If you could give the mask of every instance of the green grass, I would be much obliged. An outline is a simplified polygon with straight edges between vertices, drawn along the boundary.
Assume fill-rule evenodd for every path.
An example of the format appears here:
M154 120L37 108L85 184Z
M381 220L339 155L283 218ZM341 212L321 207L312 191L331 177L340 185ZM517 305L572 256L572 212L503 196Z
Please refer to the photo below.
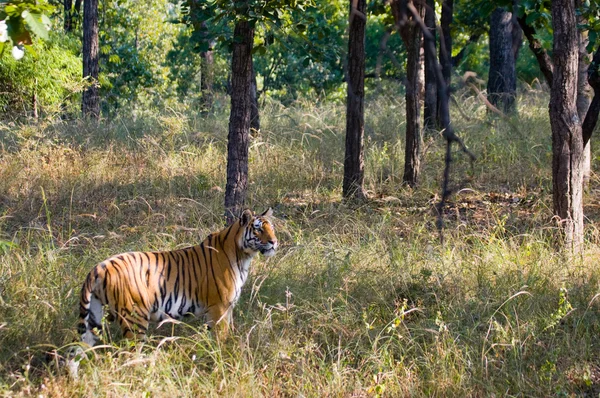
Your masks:
M391 97L371 98L367 103L365 187L371 199L361 204L341 203L345 117L343 105L300 102L288 108L267 101L262 112L263 130L251 143L248 206L260 211L273 205L281 248L272 259L258 258L234 316L236 328L231 339L220 345L196 322L152 328L147 343L123 341L114 327L110 328L106 348L97 349L82 363L78 380L72 380L47 352L62 352L75 341L79 290L90 267L109 255L130 250L163 250L194 244L222 226L227 126L226 108L206 118L188 112L116 118L96 126L78 121L0 127L0 394L59 396L460 396L506 396L597 395L600 391L600 312L599 232L594 222L598 219L598 179L593 176L586 199L586 246L583 258L569 258L553 249L555 228L551 210L551 146L546 94L525 92L520 99L518 132L505 122L487 118L484 107L467 92L457 98L468 121L457 112L452 115L456 128L478 159L472 168L458 152L452 176L462 190L453 196L446 212L445 245L440 245L434 221L443 164L443 141L437 133L427 137L422 183L415 190L401 185L403 162L403 102Z

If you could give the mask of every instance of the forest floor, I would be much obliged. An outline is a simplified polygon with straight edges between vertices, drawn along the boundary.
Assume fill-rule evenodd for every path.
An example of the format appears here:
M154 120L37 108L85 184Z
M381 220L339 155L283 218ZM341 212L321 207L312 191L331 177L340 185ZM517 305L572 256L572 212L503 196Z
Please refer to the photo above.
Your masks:
M113 254L134 250L165 250L193 245L222 226L228 117L226 106L207 117L191 113L140 113L135 119L117 116L97 126L80 121L0 124L0 395L73 396L455 396L505 396L598 395L600 391L600 229L600 178L593 174L585 197L586 243L583 257L571 258L555 250L556 228L552 218L551 143L546 92L530 91L519 96L519 114L511 123L487 117L484 105L467 92L457 98L463 114L453 110L455 128L478 158L472 167L459 152L452 172L457 189L446 210L443 246L435 226L445 145L439 134L427 134L422 180L416 189L402 186L404 102L388 97L370 98L366 105L366 187L370 199L362 203L341 202L345 121L343 104L299 102L287 107L268 101L262 111L262 132L251 140L248 206L258 212L274 207L280 250L272 259L258 256L234 316L236 330L228 341L218 344L198 321L151 328L148 342L123 341L114 327L107 329L106 347L90 351L73 380L58 360L77 339L78 294L87 272L96 263ZM592 163L596 171L600 154L594 151Z

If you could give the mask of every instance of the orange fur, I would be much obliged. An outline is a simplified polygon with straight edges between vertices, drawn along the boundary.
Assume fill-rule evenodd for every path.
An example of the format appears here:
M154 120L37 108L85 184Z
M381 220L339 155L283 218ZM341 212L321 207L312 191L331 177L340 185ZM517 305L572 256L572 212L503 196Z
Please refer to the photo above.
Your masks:
M246 209L241 219L219 232L212 233L199 245L178 250L158 252L133 252L116 255L96 265L89 273L81 290L79 330L83 341L91 345L97 344L98 338L93 329L101 329L102 308L107 305L110 316L117 320L125 337L144 337L150 321L158 321L168 318L178 319L185 315L205 316L209 327L218 326L221 336L226 335L232 321L232 309L239 298L242 287L247 279L251 260L258 251L267 256L273 255L278 245L269 217L273 214L271 208L259 216L254 216Z

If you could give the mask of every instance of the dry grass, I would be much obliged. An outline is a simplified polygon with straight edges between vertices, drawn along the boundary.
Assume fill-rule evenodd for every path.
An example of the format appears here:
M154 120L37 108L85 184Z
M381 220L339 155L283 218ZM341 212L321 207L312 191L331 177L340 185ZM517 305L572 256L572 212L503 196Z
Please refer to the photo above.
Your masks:
M446 245L438 244L434 213L442 164L443 143L437 134L428 139L422 183L416 190L401 186L403 105L394 98L373 98L367 105L366 184L371 200L361 204L341 204L344 119L342 105L300 103L288 108L267 102L262 114L263 132L251 142L249 206L258 211L273 205L282 246L278 255L267 261L259 258L235 314L236 332L231 340L221 346L196 323L160 326L144 344L122 341L113 327L106 341L108 346L90 353L90 360L82 363L79 380L71 380L46 352L61 352L76 339L77 293L91 265L109 255L128 250L168 249L193 244L221 226L227 122L225 110L205 119L185 113L112 120L93 127L80 121L26 126L0 126L0 395L80 396L384 396L597 395L600 391L598 273L598 179L594 176L587 199L587 242L584 258L567 259L552 249L554 226L551 219L550 138L545 95L531 92L520 99L519 132L502 122L489 119L476 99L466 94L458 100L470 120L454 114L456 127L479 159L472 170L462 159L455 164L455 176L464 181L446 212Z

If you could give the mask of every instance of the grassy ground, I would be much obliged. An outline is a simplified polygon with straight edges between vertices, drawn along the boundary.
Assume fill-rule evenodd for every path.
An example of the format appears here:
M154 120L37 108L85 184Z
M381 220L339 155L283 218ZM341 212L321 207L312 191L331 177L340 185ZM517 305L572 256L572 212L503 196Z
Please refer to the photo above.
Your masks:
M236 330L232 339L221 345L204 332L200 323L160 326L144 344L123 341L112 327L105 348L97 350L81 366L79 380L72 380L47 352L63 352L76 338L78 292L87 272L95 263L115 253L132 250L163 250L195 244L222 225L222 204L225 181L227 118L225 109L207 118L186 114L141 115L135 120L117 117L96 127L79 121L27 126L0 126L0 394L65 396L504 396L598 395L600 391L599 234L597 227L599 180L593 176L586 199L586 249L583 258L569 259L553 250L554 226L551 216L551 146L546 94L531 91L520 98L519 119L510 124L487 118L477 99L466 93L457 99L465 115L452 114L458 131L478 158L472 169L463 159L455 164L454 174L462 189L453 197L446 215L445 245L438 243L434 207L438 198L444 146L438 134L428 136L422 183L416 190L401 186L403 159L403 103L394 98L371 98L367 104L366 185L371 200L361 204L341 204L341 186L344 140L344 110L342 105L299 103L287 109L268 102L262 112L263 132L251 142L249 206L259 212L273 205L281 251L271 259L258 258L235 314Z

